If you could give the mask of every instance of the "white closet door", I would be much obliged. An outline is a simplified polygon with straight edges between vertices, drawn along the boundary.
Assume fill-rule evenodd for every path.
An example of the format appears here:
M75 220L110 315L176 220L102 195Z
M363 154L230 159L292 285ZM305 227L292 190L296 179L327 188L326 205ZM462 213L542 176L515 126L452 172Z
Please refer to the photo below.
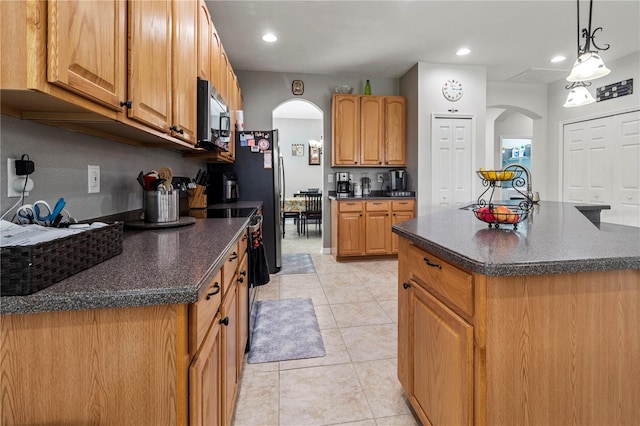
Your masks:
M472 201L472 186L474 174L472 160L472 119L468 118L453 119L449 118L435 118L432 122L432 204L444 208L464 205Z
M616 223L640 227L640 112L634 112L613 117L614 121L616 152L613 163L614 172L613 174L615 191L612 203L612 213L619 213Z
M612 119L610 117L566 125L564 129L564 201L602 204L611 204L612 200L611 174L612 170Z
M640 113L634 112L564 125L563 162L563 200L569 202L580 202L611 205L611 210L603 210L601 220L606 222L640 226L640 159Z

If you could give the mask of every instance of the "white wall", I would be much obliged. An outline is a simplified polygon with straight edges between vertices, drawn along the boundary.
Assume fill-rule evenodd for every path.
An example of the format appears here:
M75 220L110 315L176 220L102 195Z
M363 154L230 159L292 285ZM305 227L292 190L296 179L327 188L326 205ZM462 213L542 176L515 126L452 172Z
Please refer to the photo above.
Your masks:
M274 125L279 131L278 135L280 146L280 150L285 166L285 198L293 197L293 193L310 188L322 188L323 181L322 176L322 165L308 165L309 147L309 140L315 140L320 141L322 136L323 123L323 119L307 119L273 118ZM292 156L292 144L302 144L304 147L304 156Z
M605 51L602 56L607 66L612 71L609 75L593 81L589 90L595 98L596 88L628 79L634 79L634 94L579 107L567 108L562 107L566 99L568 92L565 88L567 82L563 80L548 85L548 103L549 121L547 137L549 142L550 150L553 154L548 156L549 187L544 190L549 190L555 200L561 200L562 174L562 128L563 124L640 109L640 51L615 61L607 61Z
M409 106L416 105L416 97L406 92L414 87L417 79L417 111L409 111L408 115L417 114L418 140L409 140L409 152L418 152L415 157L409 156L408 168L411 172L413 180L417 183L417 211L418 215L428 212L431 208L430 204L431 196L431 118L433 114L474 115L475 127L474 141L476 145L475 150L474 167L483 162L486 149L491 149L485 146L486 106L486 68L482 66L463 66L420 62L417 66L417 74L413 68L401 78L402 95L409 98ZM447 101L442 94L442 85L448 80L453 78L463 82L464 92L463 98L455 102ZM451 108L457 109L458 113L448 113Z

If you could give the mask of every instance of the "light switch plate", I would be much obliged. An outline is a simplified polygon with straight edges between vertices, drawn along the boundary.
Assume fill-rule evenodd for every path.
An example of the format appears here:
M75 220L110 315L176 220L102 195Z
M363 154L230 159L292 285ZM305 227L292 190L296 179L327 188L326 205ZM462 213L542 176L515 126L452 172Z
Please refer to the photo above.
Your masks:
M100 166L96 165L88 165L88 193L100 193Z

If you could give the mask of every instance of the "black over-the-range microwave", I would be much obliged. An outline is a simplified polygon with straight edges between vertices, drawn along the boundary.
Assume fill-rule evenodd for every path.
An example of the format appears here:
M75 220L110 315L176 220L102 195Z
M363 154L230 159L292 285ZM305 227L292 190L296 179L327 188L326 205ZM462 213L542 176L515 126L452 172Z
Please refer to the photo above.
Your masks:
M197 142L196 147L205 149L209 151L219 150L228 151L230 136L230 119L228 107L210 81L198 79L197 102Z

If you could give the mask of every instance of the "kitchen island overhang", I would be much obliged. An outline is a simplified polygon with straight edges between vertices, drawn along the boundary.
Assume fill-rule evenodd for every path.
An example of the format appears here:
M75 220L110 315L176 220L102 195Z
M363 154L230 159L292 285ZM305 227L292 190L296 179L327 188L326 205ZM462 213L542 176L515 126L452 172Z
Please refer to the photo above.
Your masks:
M471 211L460 209L447 209L394 225L393 232L422 248L432 252L470 271L492 276L542 274L633 269L640 269L640 228L604 223L594 224L581 210L605 209L609 206L544 201L536 205L528 218L515 229L508 225L498 229L489 229L486 224L476 219Z

